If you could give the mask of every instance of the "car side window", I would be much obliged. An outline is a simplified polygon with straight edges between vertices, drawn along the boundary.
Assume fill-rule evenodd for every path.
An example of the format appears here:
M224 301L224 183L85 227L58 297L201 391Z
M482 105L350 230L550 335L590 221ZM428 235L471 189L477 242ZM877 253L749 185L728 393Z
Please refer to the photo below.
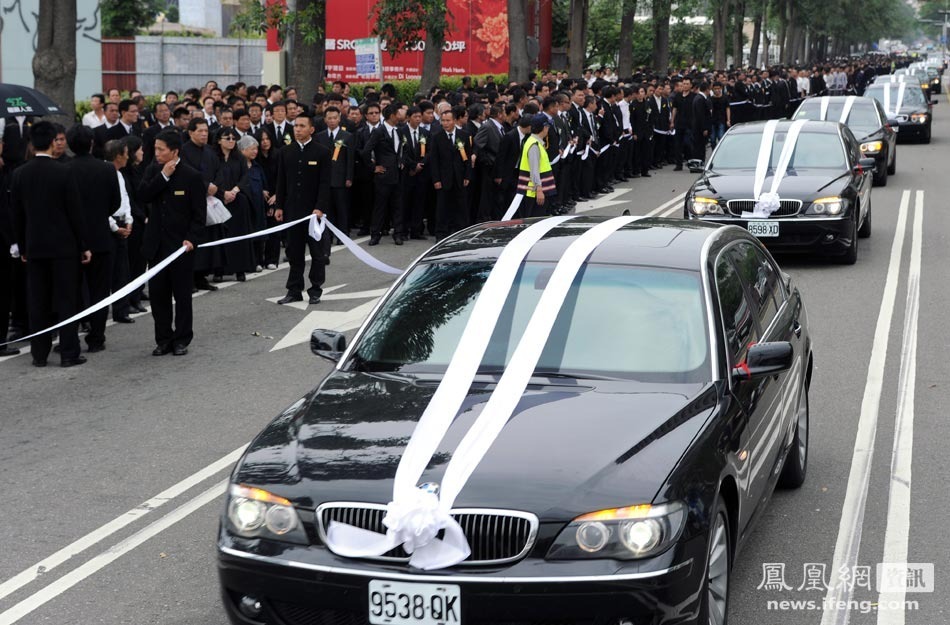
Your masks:
M730 366L734 366L745 360L749 346L758 341L758 333L755 323L754 309L745 292L735 267L726 254L722 254L717 262L716 275L717 290L730 359Z
M780 288L780 277L765 255L753 245L748 243L740 243L728 251L736 267L739 277L751 296L754 308L754 313L758 319L761 330L765 331L770 325L777 312L778 307L783 301L782 296L777 292Z

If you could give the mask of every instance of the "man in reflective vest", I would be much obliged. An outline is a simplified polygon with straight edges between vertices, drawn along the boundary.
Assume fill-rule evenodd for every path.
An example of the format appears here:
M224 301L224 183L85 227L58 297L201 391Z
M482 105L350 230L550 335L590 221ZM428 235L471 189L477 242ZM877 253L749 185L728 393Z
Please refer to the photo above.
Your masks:
M523 145L519 168L518 192L525 196L517 214L520 218L541 217L546 215L544 206L546 197L556 196L555 180L548 155L543 146L543 142L549 132L550 122L544 114L537 114L532 118L531 133Z

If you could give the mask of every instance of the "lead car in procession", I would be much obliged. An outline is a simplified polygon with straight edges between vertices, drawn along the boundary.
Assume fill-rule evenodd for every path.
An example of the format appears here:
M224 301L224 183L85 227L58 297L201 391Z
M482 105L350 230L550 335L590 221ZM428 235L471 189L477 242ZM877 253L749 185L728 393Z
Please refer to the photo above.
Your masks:
M410 567L402 547L374 558L344 558L327 546L327 525L335 521L380 533L397 466L419 418L441 380L486 279L504 247L535 220L482 224L462 231L435 246L406 271L365 322L348 349L341 334L315 330L311 348L337 365L316 388L276 417L251 444L233 472L218 535L219 572L223 602L232 623L282 625L340 624L453 625L556 623L721 625L727 619L730 570L739 550L776 486L797 487L804 482L807 463L812 349L801 293L757 239L741 228L677 220L640 219L614 232L591 254L573 282L515 412L463 488L452 510L472 553L457 566L425 571ZM564 250L603 219L575 217L555 226L533 247L519 269L461 409L421 478L424 489L436 491L454 450L498 382Z
M876 160L863 155L858 141L846 126L834 121L806 121L799 135L786 170L776 190L781 199L777 210L766 216L756 214L755 181L758 156L766 125L773 122L748 123L732 127L716 147L699 179L695 181L685 197L684 218L741 226L760 239L772 251L816 254L831 257L845 264L854 264L858 256L858 238L871 236L871 190ZM779 168L780 156L790 129L796 122L782 121L776 125L762 190L771 189Z

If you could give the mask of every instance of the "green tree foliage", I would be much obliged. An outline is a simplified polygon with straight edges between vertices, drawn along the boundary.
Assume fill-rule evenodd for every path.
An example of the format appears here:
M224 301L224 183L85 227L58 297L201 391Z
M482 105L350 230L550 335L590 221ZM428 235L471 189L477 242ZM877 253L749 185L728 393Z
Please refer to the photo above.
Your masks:
M166 9L166 2L162 0L99 0L102 22L102 36L110 37L132 36L151 25L159 14Z
M387 51L392 55L410 50L416 45L425 40L427 31L446 30L448 17L446 0L384 0L376 4L373 17L374 27L373 32L387 42Z

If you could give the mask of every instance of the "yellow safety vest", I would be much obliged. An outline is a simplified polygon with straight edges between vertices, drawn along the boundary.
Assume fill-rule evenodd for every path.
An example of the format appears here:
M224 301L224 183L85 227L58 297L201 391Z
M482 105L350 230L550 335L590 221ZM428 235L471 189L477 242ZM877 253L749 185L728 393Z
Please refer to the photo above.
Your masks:
M537 189L530 177L530 166L528 156L528 150L533 145L537 145L539 150L541 187L546 195L556 193L555 181L550 161L546 151L537 137L531 134L524 144L520 161L519 174L518 192L530 198L535 198L537 194Z

